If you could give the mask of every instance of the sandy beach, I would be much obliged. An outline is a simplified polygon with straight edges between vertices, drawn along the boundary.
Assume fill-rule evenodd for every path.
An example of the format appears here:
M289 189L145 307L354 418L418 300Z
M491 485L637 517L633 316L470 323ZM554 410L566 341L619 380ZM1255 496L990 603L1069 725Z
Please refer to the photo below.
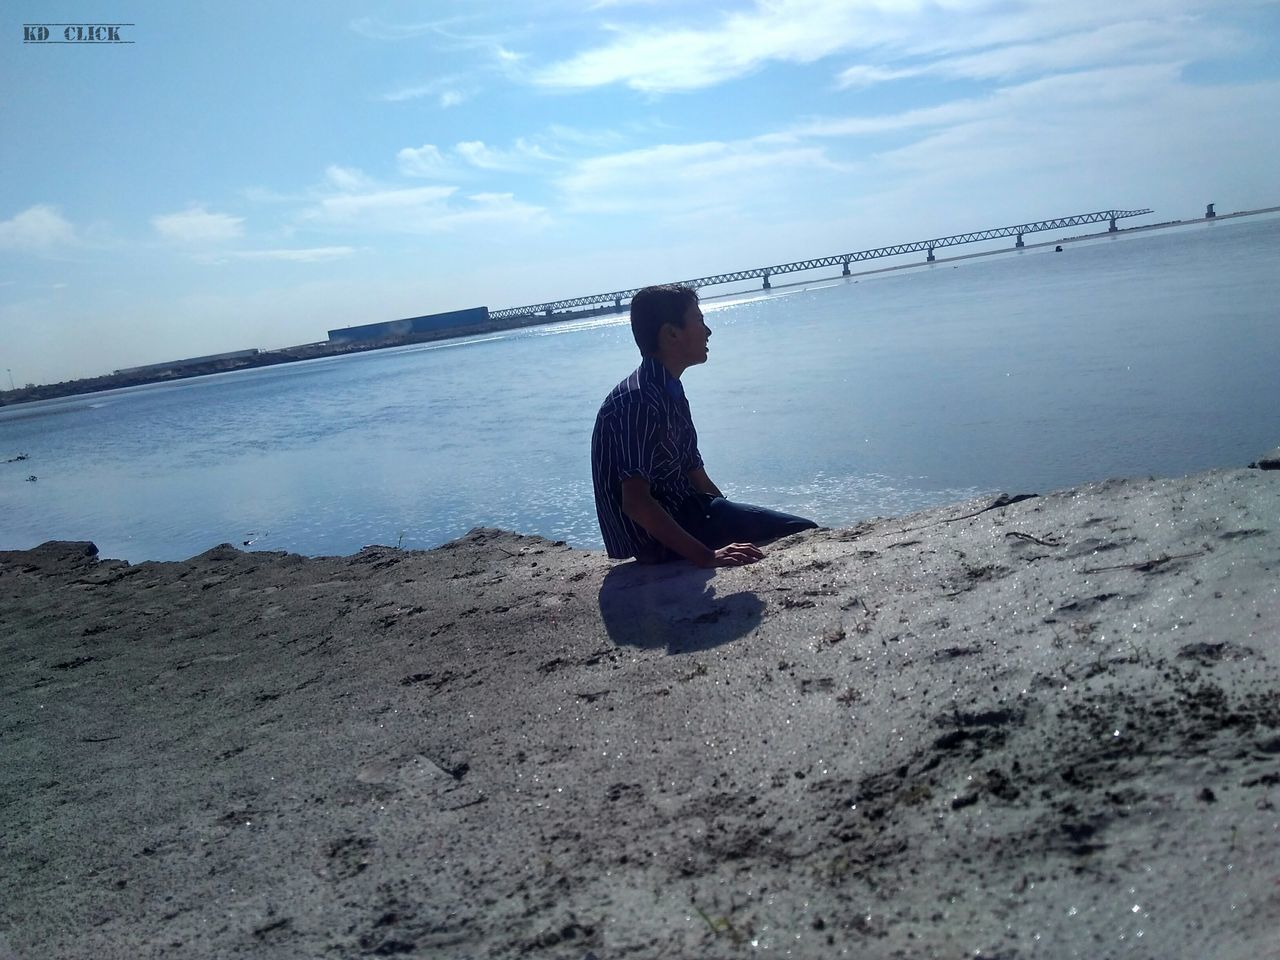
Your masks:
M80 542L0 554L0 609L4 630L0 955L25 958L688 957L1280 958L1280 471L1240 467L1180 478L1112 480L1022 500L1014 493L787 539L749 568L640 567L530 536L484 528L427 553L372 546L351 557L317 558L216 547L186 562L123 564Z

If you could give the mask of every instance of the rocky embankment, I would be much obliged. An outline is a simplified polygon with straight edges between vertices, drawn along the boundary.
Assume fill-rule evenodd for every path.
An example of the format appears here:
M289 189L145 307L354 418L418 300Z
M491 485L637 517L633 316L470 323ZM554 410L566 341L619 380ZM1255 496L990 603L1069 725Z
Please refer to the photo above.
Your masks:
M1030 499L1002 497L790 538L752 567L714 571L610 564L602 555L497 530L479 530L429 553L370 547L352 557L315 559L218 547L183 563L99 561L91 545L59 543L0 555L0 605L4 629L0 954L69 958L234 957L722 957L1255 958L1275 956L1280 902L1280 473L1251 468L1172 479L1110 481Z

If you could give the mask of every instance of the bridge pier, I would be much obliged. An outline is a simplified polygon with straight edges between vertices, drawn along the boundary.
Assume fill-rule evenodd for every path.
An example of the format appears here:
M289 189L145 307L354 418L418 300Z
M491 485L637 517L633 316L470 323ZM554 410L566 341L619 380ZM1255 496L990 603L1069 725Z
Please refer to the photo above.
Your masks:
M767 290L771 289L769 275L766 271L763 276L763 282L762 289Z
M622 309L621 304L621 297L614 297L614 308L615 312L621 312Z
M1025 247L1023 236L1022 234L1017 234L1015 248L1021 248Z
M934 248L930 247L928 250L927 255L926 262L935 262Z
M847 259L843 261L842 276L846 276L846 277L851 275L850 268L850 261Z
M1109 225L1108 232L1117 232L1116 218L1112 217L1109 221Z

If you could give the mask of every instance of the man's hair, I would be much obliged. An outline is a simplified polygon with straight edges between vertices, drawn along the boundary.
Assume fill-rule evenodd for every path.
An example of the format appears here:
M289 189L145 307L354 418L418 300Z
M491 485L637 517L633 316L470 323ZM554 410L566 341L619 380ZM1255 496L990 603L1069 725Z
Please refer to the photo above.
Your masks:
M643 356L650 357L658 354L659 332L664 323L683 329L689 307L698 303L699 299L695 288L683 285L659 285L642 288L632 297L630 305L630 321L634 338Z

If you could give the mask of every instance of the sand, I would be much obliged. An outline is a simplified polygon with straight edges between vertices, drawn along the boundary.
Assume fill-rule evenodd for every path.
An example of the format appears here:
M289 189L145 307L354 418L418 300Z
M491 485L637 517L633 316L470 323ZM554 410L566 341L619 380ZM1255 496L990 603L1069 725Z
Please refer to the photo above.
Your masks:
M534 537L482 528L429 553L372 546L351 557L314 559L217 547L186 562L133 564L95 558L93 545L59 543L0 555L0 616L4 630L0 957L119 958L182 957L697 957L1280 958L1280 472L1241 468L1172 479L1115 480L1029 499L993 498L786 539L746 569L643 568Z

